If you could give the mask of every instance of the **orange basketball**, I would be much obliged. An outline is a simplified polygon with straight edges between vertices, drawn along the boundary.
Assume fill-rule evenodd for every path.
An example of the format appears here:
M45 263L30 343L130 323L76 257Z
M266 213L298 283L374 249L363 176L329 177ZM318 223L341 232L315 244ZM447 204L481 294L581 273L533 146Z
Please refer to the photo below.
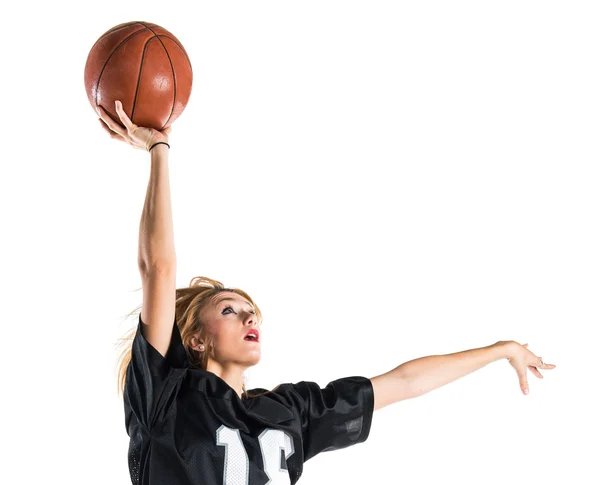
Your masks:
M84 79L88 100L96 112L101 105L115 121L121 124L115 109L115 100L121 100L125 112L135 125L162 130L168 127L181 115L187 104L192 88L192 67L188 56L183 46L175 36L165 29L155 24L137 21L120 24L107 31L98 39L89 52L85 67Z

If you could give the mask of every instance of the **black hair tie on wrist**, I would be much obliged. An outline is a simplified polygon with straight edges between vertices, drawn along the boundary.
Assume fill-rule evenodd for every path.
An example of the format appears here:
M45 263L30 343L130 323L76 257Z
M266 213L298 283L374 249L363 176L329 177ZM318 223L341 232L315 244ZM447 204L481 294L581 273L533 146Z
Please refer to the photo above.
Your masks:
M154 144L149 148L148 152L149 151L150 151L156 146L160 144L164 144L168 146L169 150L170 149L170 145L168 143L164 142L158 142Z

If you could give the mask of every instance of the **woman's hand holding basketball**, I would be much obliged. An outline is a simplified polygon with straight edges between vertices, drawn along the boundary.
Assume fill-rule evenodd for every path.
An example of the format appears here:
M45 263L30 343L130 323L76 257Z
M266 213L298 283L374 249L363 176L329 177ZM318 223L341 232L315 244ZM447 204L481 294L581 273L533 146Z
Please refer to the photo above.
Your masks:
M98 105L101 124L111 137L125 142L136 148L148 151L152 145L158 142L168 142L168 135L171 130L171 126L162 131L158 131L152 128L140 127L132 123L124 111L120 101L116 101L115 106L116 112L123 126L114 121L102 107Z

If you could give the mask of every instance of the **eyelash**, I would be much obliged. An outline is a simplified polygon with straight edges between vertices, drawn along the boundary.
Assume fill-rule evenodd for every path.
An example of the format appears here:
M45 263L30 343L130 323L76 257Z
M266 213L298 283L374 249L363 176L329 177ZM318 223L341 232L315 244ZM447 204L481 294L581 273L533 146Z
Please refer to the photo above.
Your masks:
M227 306L223 309L222 314L226 311L224 310L231 309L233 312L233 308L232 307L228 305L229 306ZM250 313L255 314L256 314L254 310L251 310ZM234 312L235 314L235 311Z

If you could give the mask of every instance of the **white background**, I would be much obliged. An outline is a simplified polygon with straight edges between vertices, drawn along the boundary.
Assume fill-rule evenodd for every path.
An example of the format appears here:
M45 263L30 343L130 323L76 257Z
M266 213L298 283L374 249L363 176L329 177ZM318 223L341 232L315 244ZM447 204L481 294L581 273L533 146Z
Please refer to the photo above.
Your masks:
M1 206L2 214L3 441L2 483L129 484L123 404L116 391L116 340L137 322L123 317L143 301L136 259L139 223L149 176L149 155L107 137L85 95L83 73L88 51L99 36L114 25L135 19L156 23L171 31L184 44L194 67L193 95L171 133L170 169L179 288L201 274L247 291L264 313L262 361L247 373L248 387L272 388L281 382L316 381L323 387L333 379L356 375L372 377L418 357L457 352L507 339L529 344L529 350L558 366L539 379L529 372L530 395L522 395L515 370L503 359L416 399L405 400L375 412L369 439L361 445L321 454L305 464L302 485L335 483L458 484L598 483L599 401L596 371L600 257L599 205L600 21L595 1L401 2L308 1L296 2L108 2L12 2L3 15Z

